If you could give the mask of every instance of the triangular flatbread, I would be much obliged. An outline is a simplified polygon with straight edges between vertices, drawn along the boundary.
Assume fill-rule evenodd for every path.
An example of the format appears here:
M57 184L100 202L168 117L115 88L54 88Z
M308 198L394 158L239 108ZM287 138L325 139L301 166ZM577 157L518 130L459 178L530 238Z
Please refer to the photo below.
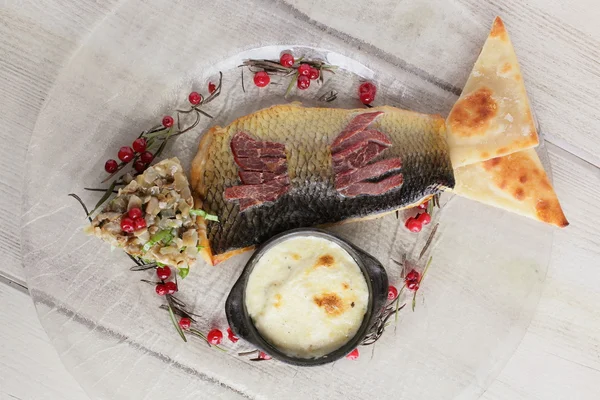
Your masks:
M170 158L149 167L124 187L120 189L118 193L93 220L87 229L89 233L98 237L116 247L122 248L126 253L149 262L157 262L181 269L185 269L194 264L198 256L198 234L197 215L199 210L193 210L193 200L188 180L178 159ZM142 209L141 225L137 225L134 231L128 232L123 230L122 222L126 217L133 220L131 211L132 207Z
M447 117L448 141L452 163L454 168L506 155L538 145L538 138L522 76L514 49L500 17L496 17L491 30L460 97Z
M553 225L565 228L568 224L555 193L538 156L534 148L523 151L458 168L454 170L456 185L453 191L462 196Z

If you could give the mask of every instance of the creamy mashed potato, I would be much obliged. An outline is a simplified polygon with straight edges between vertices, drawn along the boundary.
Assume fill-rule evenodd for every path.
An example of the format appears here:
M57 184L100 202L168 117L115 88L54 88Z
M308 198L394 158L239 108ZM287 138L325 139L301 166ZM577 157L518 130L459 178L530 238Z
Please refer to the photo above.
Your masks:
M367 283L361 270L350 254L337 244L324 238L306 236L289 238L269 249L259 260L250 274L246 289L246 307L256 327L262 336L280 350L288 355L304 358L320 357L339 348L355 335L361 325L367 309L369 296Z

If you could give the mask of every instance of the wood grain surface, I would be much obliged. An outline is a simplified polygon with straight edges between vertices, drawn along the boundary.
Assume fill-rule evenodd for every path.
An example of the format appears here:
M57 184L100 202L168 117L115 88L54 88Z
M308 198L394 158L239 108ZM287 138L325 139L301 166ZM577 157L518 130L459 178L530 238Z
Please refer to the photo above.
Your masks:
M459 0L457 11L481 22L477 31L463 33L472 36L474 50L483 43L490 22L496 14L502 15L512 36L537 113L548 141L555 187L571 225L555 234L550 267L540 303L527 334L506 367L482 397L486 400L522 399L527 400L581 399L588 400L600 398L600 292L600 235L598 230L600 212L596 204L600 197L600 102L597 95L600 91L600 27L597 23L600 11L596 1L584 0L566 3L558 0L504 1ZM94 27L119 2L86 0L75 2L64 0L18 1L0 0L0 139L3 144L0 148L0 251L4 256L0 275L25 286L25 275L20 262L19 216L25 154L37 115L62 66ZM7 285L5 278L0 284L0 300L6 307L0 318L0 399L85 399L85 394L63 368L35 316L31 301L26 294ZM395 4L396 30L410 19L403 12L408 5L419 6L416 0L400 2L380 1L365 2L363 7L338 7L341 1L289 0L291 8L327 27L358 38L393 54L410 54L412 48L403 42L377 43L369 39L373 33L364 29L395 29L391 26L376 26L378 4ZM458 61L455 68L461 75L446 75L443 79L460 87L477 53ZM437 74L433 56L428 73ZM433 29L424 24L411 29ZM358 19L365 24L348 23Z

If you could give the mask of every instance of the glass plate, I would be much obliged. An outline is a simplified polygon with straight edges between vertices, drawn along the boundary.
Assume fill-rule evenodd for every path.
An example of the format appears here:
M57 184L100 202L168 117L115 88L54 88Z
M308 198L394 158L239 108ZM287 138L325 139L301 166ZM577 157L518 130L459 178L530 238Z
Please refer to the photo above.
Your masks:
M422 112L447 114L457 97L484 40L491 21L478 21L454 2L412 1L376 6L360 2L269 1L173 2L131 0L123 3L99 25L62 71L39 117L29 151L23 213L23 250L28 282L42 323L67 367L93 399L226 398L334 398L357 399L376 397L423 399L477 398L495 377L519 343L535 310L550 255L552 231L544 225L458 197L446 198L443 211L435 215L441 225L430 250L434 260L417 296L415 312L408 305L375 346L361 348L361 358L313 368L294 367L274 361L254 362L236 353L252 349L248 344L224 342L227 353L218 352L192 337L186 344L179 338L153 289L140 281L153 273L128 271L132 263L123 253L83 234L83 211L67 193L79 193L89 205L95 203L100 194L83 191L83 187L97 186L104 176L103 165L122 145L129 145L139 132L156 124L163 116L184 103L191 89L206 93L207 81L215 81L219 70L224 72L223 94L206 108L215 118L203 118L199 127L173 141L163 157L177 155L188 169L203 130L272 104L298 100L316 106L319 95L333 88L339 91L339 99L325 106L349 108L360 107L355 95L359 78L374 80L379 88L375 105L387 104ZM341 69L324 84L284 100L285 84L257 90L246 72L246 93L241 90L240 62L247 57L277 58L281 50L292 48L296 54L320 56ZM398 221L393 214L382 218L339 226L332 229L378 258L387 268L391 283L401 287L400 268L394 263L406 252L410 260L417 257L428 232L416 236L403 229L404 212ZM223 307L227 294L250 254L244 254L214 268L199 264L180 285L182 298L199 317L199 330L227 329Z

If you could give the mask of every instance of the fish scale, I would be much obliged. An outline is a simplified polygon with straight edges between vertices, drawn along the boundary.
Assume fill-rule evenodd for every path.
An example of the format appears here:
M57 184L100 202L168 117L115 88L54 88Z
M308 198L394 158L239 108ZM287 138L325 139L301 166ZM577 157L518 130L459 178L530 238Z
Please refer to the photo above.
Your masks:
M322 108L306 108L294 104L275 106L238 119L225 128L215 127L205 134L193 163L191 180L197 207L220 217L220 223L206 221L199 231L204 248L203 253L209 262L217 263L241 251L261 243L276 234L293 228L320 225L383 214L415 204L445 188L454 187L454 178L445 137L445 125L442 117L411 112L391 107L378 107L370 109L350 110ZM335 176L332 164L331 145L352 119L361 113L372 113L377 111L383 112L368 126L390 137L392 145L376 157L373 162L391 158L401 158L404 181L402 186L379 195L361 195L350 198L343 197L334 187ZM225 188L240 185L238 170L230 148L231 139L237 132L244 132L256 141L284 143L291 189L273 202L262 203L241 212L237 202L224 199Z

